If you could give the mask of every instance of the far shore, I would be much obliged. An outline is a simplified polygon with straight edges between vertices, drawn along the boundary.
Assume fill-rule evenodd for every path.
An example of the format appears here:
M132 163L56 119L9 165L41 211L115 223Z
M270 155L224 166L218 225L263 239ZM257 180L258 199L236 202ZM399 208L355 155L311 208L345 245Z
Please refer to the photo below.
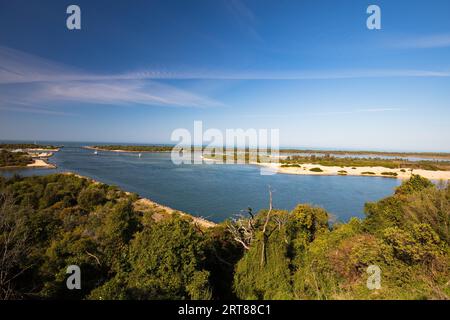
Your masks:
M109 152L128 153L169 153L172 151L143 151L133 150L129 150L113 149L115 150L107 149L103 149L99 147L89 146L84 146L81 148L92 150Z
M300 167L284 167L279 163L253 163L273 170L278 173L287 174L310 175L330 175L353 176L366 176L390 178L409 179L413 174L418 175L431 180L450 180L450 171L437 171L429 170L404 168L400 169L393 169L382 167L350 167L326 166L308 163L309 164L301 164ZM314 168L319 168L322 172L315 172L310 170Z
M243 164L258 165L266 168L276 173L287 174L307 175L330 176L358 176L381 177L388 178L409 179L413 175L419 175L430 180L450 180L450 171L438 171L419 169L404 168L396 169L392 169L378 166L372 167L357 167L325 166L317 164L308 163L299 165L299 167L283 167L281 163L265 163L252 162ZM207 162L222 164L234 164L232 163L225 163L221 161L204 157L202 155L202 159ZM310 170L314 168L318 168L322 171L316 172Z

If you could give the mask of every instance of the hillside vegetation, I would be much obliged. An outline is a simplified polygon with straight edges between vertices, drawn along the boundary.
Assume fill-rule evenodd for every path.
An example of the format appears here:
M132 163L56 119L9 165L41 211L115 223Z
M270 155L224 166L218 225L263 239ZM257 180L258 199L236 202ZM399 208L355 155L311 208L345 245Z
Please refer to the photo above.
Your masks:
M449 298L450 186L437 187L424 178L414 176L398 188L394 195L375 203L366 204L366 219L360 220L355 218L347 223L329 224L329 214L323 209L301 204L290 212L270 208L255 214L249 209L247 216L209 228L198 227L189 217L167 213L155 208L142 209L136 205L138 195L126 193L113 186L109 186L72 175L57 174L39 177L0 179L0 251L5 253L0 261L0 298L7 299L221 299L229 298L250 299L445 299ZM82 290L68 290L65 285L67 265L79 265L82 273ZM375 264L381 269L381 289L369 290L366 285L368 277L367 267Z

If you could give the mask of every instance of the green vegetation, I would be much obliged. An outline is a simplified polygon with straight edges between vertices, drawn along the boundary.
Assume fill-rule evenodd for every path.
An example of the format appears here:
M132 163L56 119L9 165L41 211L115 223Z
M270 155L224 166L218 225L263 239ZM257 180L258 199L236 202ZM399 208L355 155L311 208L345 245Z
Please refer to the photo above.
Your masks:
M143 208L136 205L137 195L125 193L116 188L72 175L55 174L47 176L0 178L0 251L8 253L0 266L0 299L56 299L183 299L226 298L233 293L224 286L223 281L231 282L234 257L239 257L241 250L220 228L207 232L193 224L191 218L169 213L161 209L151 207ZM66 267L73 264L80 266L82 273L82 290L66 290ZM231 265L223 265L217 257L230 261Z
M381 175L387 176L391 176L395 177L399 175L395 172L382 172Z
M449 264L450 216L450 186L439 190L427 180L418 176L414 176L400 187L394 195L375 203L368 203L365 210L368 218L361 220L354 218L345 224L328 225L328 215L323 209L300 205L291 212L282 211L262 212L251 221L255 228L252 242L242 258L237 265L234 280L234 287L239 298L244 299L448 299L450 294L448 283L450 272ZM369 290L366 285L368 277L367 268L371 265L377 265L381 270L381 289ZM269 213L269 223L263 227Z
M171 152L173 148L173 146L158 146L154 145L150 146L144 146L124 145L101 145L97 146L93 146L89 147L94 149L111 151L116 150L132 152Z
M437 187L424 178L414 175L400 186L392 196L365 206L366 218L362 220L354 218L347 223L329 224L329 215L324 209L299 204L292 212L270 208L255 214L249 209L248 216L224 222L211 228L198 227L190 217L169 213L160 208L143 205L137 195L126 193L113 186L109 186L72 175L57 174L37 177L0 179L0 252L6 253L0 265L0 298L33 299L340 299L448 299L450 295L448 280L450 276L450 185ZM67 265L79 265L82 271L82 290L67 290L65 285ZM380 289L370 291L366 285L369 265L378 265L382 272Z
M16 144L0 144L0 149L12 150L19 149L40 149L44 150L49 149L56 149L60 147L49 145L32 144L28 143L18 143Z
M347 173L347 171L343 170L339 170L338 173L340 175L346 175Z
M0 150L0 168L9 167L23 167L28 165L26 164L30 164L34 162L33 161L31 157L26 153L22 152L12 152L5 150Z
M313 154L320 155L357 155L371 156L382 157L418 157L427 158L446 159L450 159L450 153L438 152L395 152L373 151L363 151L365 150L357 151L335 150L314 150L284 149L280 149L279 153L288 153L305 154L309 155Z
M324 171L320 168L316 167L314 168L312 168L308 171L315 172L322 172Z
M363 172L360 174L367 175L375 175L375 173L374 172L366 171L364 172Z
M355 167L373 167L378 166L393 169L402 168L406 168L430 170L450 170L450 161L409 161L402 159L393 159L371 158L354 158L346 157L346 158L330 156L331 155L319 156L312 155L310 156L289 156L285 159L280 160L282 165L303 164L308 163L326 166Z

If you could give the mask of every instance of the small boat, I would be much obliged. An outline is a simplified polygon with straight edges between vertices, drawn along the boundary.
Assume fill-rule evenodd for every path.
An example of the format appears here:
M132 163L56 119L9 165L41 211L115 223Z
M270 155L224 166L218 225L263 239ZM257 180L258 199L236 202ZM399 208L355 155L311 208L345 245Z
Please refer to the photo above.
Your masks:
M142 155L140 152L138 156L140 159Z
M94 152L94 155L98 155L98 151L96 149Z

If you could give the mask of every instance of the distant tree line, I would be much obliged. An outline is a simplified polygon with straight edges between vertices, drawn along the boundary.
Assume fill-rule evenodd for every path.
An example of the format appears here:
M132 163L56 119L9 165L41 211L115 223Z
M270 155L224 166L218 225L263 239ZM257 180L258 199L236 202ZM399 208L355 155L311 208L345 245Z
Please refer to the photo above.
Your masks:
M309 163L312 164L317 164L325 166L359 167L372 167L377 166L394 169L406 168L430 170L436 171L437 170L444 170L442 171L450 170L450 161L433 161L429 160L413 161L403 159L367 158L343 157L336 157L328 154L324 156L309 155L309 156L292 155L280 160L282 166L289 166Z
M55 149L59 148L59 147L51 145L29 144L31 143L17 143L13 144L0 144L0 149L12 150L19 149L44 149L42 150L49 149Z

